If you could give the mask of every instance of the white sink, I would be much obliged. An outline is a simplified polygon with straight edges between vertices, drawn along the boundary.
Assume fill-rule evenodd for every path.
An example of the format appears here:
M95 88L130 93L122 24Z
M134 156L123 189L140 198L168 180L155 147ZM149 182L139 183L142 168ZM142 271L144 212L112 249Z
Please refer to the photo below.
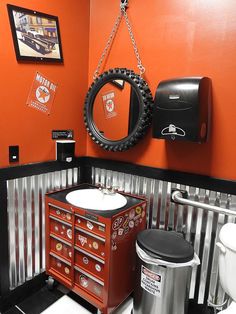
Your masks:
M71 204L75 206L87 209L98 210L112 210L120 208L126 205L127 201L126 197L118 193L106 194L104 194L101 190L97 189L80 189L71 192L66 195L66 200Z

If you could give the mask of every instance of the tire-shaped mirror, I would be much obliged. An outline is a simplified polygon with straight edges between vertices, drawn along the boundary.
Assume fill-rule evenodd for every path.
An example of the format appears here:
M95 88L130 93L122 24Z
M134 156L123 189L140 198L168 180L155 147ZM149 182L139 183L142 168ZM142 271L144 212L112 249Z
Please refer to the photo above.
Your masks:
M145 80L131 70L119 68L115 68L101 74L91 85L86 96L84 110L84 121L88 132L94 142L104 149L110 151L124 151L135 145L146 133L151 123L153 103L153 98L150 90Z

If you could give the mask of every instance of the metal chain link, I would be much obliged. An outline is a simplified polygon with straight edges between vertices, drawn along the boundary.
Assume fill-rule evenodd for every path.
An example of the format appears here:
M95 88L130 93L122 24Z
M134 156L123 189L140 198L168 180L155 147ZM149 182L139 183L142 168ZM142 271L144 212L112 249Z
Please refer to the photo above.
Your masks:
M119 26L122 16L122 12L119 14L114 25L111 33L104 49L95 71L93 77L94 81L99 75L99 72L104 59L107 54L108 51L112 43Z
M121 8L122 13L123 13L128 30L132 43L134 50L134 52L136 56L138 64L137 66L140 72L140 75L144 74L145 70L145 68L142 64L141 60L136 43L132 30L132 29L127 13L125 9Z
M125 20L128 30L132 43L134 50L135 55L137 59L138 64L137 66L140 72L140 77L145 72L145 68L142 64L138 50L134 37L132 30L132 29L128 16L126 12L127 1L125 1L120 5L121 9L120 12L117 18L113 27L110 35L102 54L95 71L93 77L94 81L99 75L99 72L102 64L104 60L113 41L116 34L122 18L123 15L125 19Z

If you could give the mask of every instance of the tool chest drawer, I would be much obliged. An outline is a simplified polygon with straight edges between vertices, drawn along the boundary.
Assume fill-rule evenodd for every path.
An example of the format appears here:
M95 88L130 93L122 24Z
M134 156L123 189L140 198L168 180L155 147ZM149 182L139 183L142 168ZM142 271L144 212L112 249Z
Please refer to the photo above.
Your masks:
M50 253L49 266L50 268L58 273L63 277L64 277L68 280L71 281L72 277L72 274L71 263L70 263L65 260L64 260L55 254L54 253Z
M54 234L64 239L69 242L71 242L72 238L72 225L54 217L50 215L49 218L50 218L49 223L49 232L52 234Z
M49 203L49 215L53 216L57 218L66 222L72 223L72 213L70 211L55 205Z
M71 244L51 234L50 237L50 252L54 252L54 253L71 262L72 254L72 248Z
M105 236L106 226L105 224L88 218L78 214L75 214L75 226L91 232L92 233L94 233L103 237Z
M104 290L104 282L92 276L88 273L83 271L83 270L78 267L75 267L75 285L80 288L81 288L90 294L91 294L102 301Z
M75 245L99 257L105 258L105 238L103 238L99 236L95 236L95 235L80 228L75 228Z
M105 264L104 260L98 258L89 253L84 251L79 248L75 247L75 265L79 267L87 270L94 275L99 278L102 279L104 278L105 270L104 272Z

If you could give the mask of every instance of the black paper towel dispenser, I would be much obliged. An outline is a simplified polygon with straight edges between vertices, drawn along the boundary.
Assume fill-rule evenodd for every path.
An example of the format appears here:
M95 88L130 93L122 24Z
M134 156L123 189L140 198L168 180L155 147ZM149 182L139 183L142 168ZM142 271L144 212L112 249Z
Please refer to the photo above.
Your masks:
M184 78L179 78L163 81L158 85L154 101L153 124L153 137L155 138L177 140L184 140L202 143L206 141L209 133L210 107L211 107L211 80L206 77L182 77Z

